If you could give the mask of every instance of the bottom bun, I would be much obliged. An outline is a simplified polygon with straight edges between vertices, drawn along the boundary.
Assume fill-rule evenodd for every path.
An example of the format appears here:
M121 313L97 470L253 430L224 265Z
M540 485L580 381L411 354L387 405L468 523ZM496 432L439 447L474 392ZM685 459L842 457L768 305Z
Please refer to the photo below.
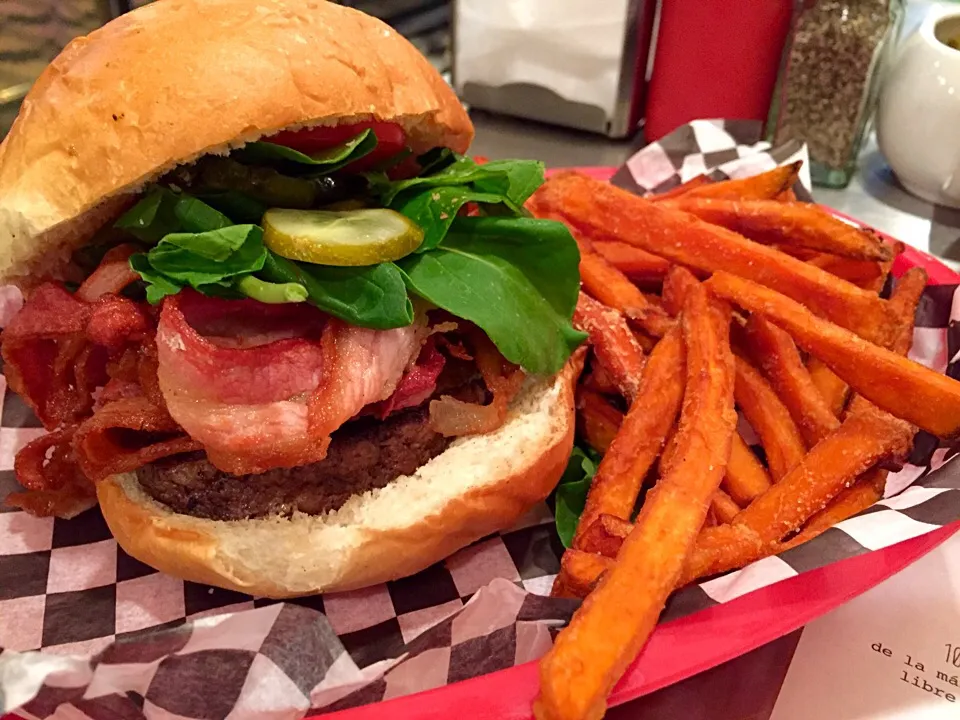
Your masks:
M350 498L339 510L320 516L303 515L230 521L209 520L175 513L146 494L133 473L114 476L98 483L98 499L107 524L125 552L156 569L184 579L266 597L279 598L363 587L414 574L486 535L512 526L522 515L551 492L566 467L574 437L574 386L584 359L580 350L555 378L529 380L510 408L505 424L494 433L460 438L412 475L400 477L383 488Z

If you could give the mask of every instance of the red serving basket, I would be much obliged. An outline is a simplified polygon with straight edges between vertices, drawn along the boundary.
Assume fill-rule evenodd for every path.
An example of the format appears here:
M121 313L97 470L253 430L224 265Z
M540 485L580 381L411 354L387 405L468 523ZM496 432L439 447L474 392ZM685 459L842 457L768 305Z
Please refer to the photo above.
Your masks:
M741 655L789 633L881 583L942 543L960 529L960 521L892 546L825 566L752 592L734 600L658 626L639 657L631 665L609 699L610 706L621 704L685 679ZM337 720L379 720L385 717L425 720L447 720L468 711L469 716L478 720L527 720L532 718L531 706L538 689L537 662L531 662L513 668L396 699L324 715ZM895 263L893 270L895 276L916 265L927 270L930 284L959 284L960 276L930 255L908 247ZM599 179L610 179L614 168L589 168L580 170ZM11 715L0 720L19 720Z
M723 663L789 633L881 583L945 541L960 528L960 521L884 549L828 565L755 591L734 600L658 626L647 645L610 696L609 705L613 706L638 698ZM538 689L537 662L530 663L413 695L326 715L337 720L374 720L385 717L410 718L420 720L446 720L469 708L469 716L478 720L527 720L532 718L531 706ZM927 271L930 284L959 284L960 275L932 256L909 247L897 258L892 271L897 277L910 268L918 265ZM614 174L615 168L578 168L582 172L605 181Z

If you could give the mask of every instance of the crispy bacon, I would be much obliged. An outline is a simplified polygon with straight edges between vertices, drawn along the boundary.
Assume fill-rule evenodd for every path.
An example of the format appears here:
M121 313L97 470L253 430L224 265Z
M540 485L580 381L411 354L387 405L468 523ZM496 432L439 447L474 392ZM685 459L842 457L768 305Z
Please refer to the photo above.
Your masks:
M435 336L431 336L423 346L414 366L405 373L393 394L386 400L371 407L371 413L382 420L392 413L402 409L419 405L428 399L436 391L437 380L445 365L447 359L438 351Z
M129 263L129 257L138 251L135 245L123 244L111 249L106 253L97 269L85 280L77 291L76 298L82 301L90 302L108 294L118 294L129 285L139 279L138 274L133 271Z
M131 396L118 399L108 403L76 429L73 440L77 461L84 474L92 480L99 480L113 474L127 472L164 457L202 449L201 444L187 436L165 410L154 405L144 396Z
M71 452L71 443L76 426L58 430L39 437L29 443L18 452L14 463L14 467L19 483L27 490L55 489L65 483L68 478L61 471Z
M72 443L76 427L69 427L42 436L29 443L20 450L15 458L14 469L19 482L28 492L13 493L5 498L6 504L24 509L37 515L70 518L95 505L95 493L93 484L80 472L75 462Z
M245 474L315 462L325 457L330 434L368 404L391 396L418 345L415 326L386 331L357 328L327 317L312 307L298 305L270 306L252 302L223 300L182 293L165 301L157 333L159 385L170 414L191 436L203 444L211 463L228 473ZM277 329L285 330L278 340ZM282 311L288 315L271 317Z
M444 396L429 403L430 425L435 431L447 436L456 436L491 432L502 425L506 417L509 404L519 391L524 379L524 373L520 368L507 362L485 334L474 327L469 333L477 364L488 390L492 393L493 399L488 405L467 403L450 396Z
M60 285L49 283L38 287L23 307L4 330L2 350L5 374L11 389L23 397L47 429L52 429L83 416L91 407L92 401L88 393L78 386L74 371L76 362L86 343L84 333L90 313L90 306L77 300Z
M20 508L36 516L45 517L53 516L66 519L72 518L96 505L96 495L94 486L91 482L85 480L65 485L55 490L38 490L11 493L2 501L7 505Z
M93 343L115 351L125 344L143 339L152 330L152 322L145 310L136 303L124 297L113 295L104 295L93 301L85 330L87 338Z

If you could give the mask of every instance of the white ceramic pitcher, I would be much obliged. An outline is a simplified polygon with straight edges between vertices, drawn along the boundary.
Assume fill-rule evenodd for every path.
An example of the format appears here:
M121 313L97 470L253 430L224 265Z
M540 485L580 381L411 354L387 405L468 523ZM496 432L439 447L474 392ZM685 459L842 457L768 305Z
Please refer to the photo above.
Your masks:
M932 203L960 208L960 51L947 44L951 40L960 43L960 9L941 9L931 13L916 32L903 43L883 85L876 115L877 138L881 150L900 181L909 192Z

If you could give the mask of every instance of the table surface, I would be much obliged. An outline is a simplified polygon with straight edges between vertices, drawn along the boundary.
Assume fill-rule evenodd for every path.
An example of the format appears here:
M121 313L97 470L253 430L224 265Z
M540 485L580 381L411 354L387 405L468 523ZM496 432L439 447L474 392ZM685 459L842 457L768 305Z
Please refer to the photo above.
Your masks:
M814 188L815 199L921 250L933 254L954 269L960 270L960 210L933 205L909 194L900 186L871 137L862 151L858 172L849 186L842 190ZM638 140L615 141L597 135L500 116L474 109L471 113L476 129L476 137L470 152L492 158L533 158L545 161L548 167L595 166L618 166L641 146Z

